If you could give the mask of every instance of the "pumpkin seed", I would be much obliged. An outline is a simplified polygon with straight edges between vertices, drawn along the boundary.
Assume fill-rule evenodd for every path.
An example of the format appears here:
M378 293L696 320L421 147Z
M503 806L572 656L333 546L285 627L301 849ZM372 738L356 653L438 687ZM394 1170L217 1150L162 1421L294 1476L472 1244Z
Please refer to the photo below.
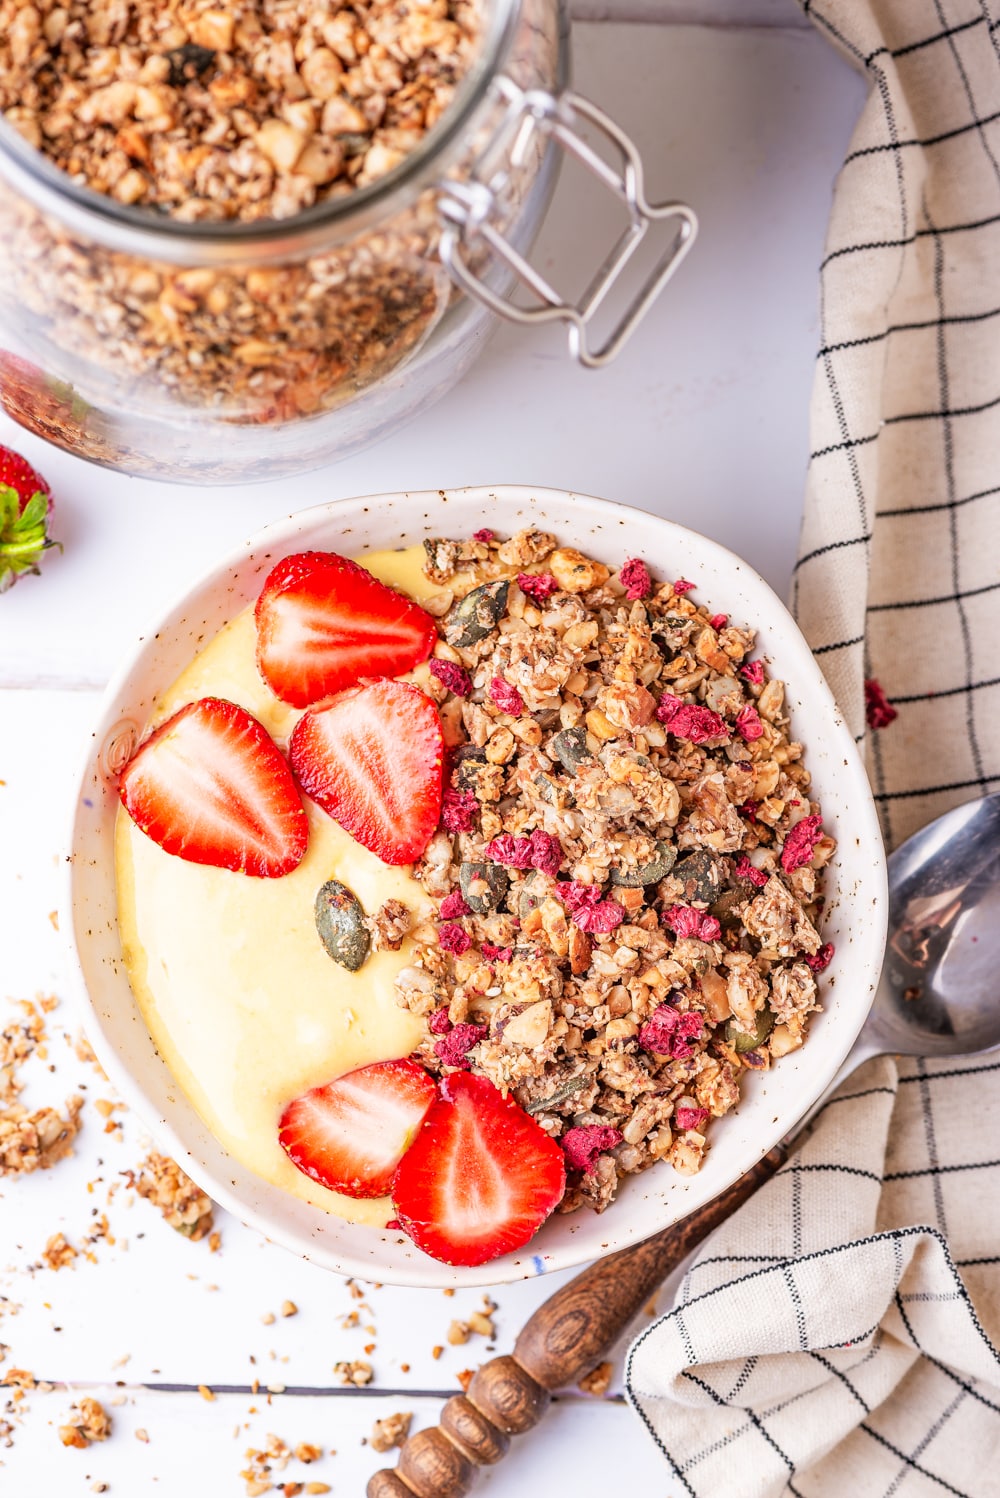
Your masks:
M739 1055L756 1050L765 1043L774 1025L775 1016L769 1006L765 1005L757 1016L757 1027L751 1035L736 1027L733 1019L728 1022L726 1028L726 1040Z
M548 746L549 752L555 755L566 770L572 774L583 763L593 758L586 747L587 731L582 725L562 730L553 736Z
M462 648L468 647L483 639L496 627L505 612L509 590L509 580L502 579L483 584L470 592L453 610L445 626L445 634L449 644Z
M655 884L667 877L673 868L677 857L677 849L672 845L663 841L656 841L656 856L646 863L635 867L613 868L610 877L613 886L635 888Z
M453 784L461 791L476 792L479 768L487 762L484 750L472 745L462 745L453 752Z
M580 1075L569 1080L546 1097L534 1100L525 1106L525 1111L531 1114L547 1111L557 1106L588 1085L592 1078L586 1075Z
M509 885L509 878L503 867L495 863L479 862L462 862L459 873L460 890L464 899L474 913L480 915L487 914L497 909L506 895ZM478 886L485 885L485 891Z
M678 862L672 871L673 877L683 882L685 901L710 905L717 899L722 885L721 869L717 858L709 852L699 851L688 855Z
M315 921L318 934L328 955L351 972L357 971L367 958L370 947L370 934L364 923L364 912L354 893L339 881L329 880L320 889L315 900Z

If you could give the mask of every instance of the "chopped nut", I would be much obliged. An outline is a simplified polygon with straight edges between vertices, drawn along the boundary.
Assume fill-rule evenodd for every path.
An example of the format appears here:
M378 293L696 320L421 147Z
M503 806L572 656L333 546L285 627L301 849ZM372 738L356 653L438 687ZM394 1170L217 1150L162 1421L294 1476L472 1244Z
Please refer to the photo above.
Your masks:
M83 1397L72 1405L67 1420L57 1429L63 1445L84 1449L90 1444L106 1440L111 1432L111 1419L100 1403L91 1397Z
M298 1313L298 1306L292 1301L287 1299L282 1303L281 1310L281 1315L286 1318L294 1316Z
M398 1412L375 1421L369 1441L374 1450L380 1453L386 1452L393 1448L402 1446L408 1434L413 1417L411 1412Z
M578 1387L582 1392L602 1398L607 1392L611 1382L612 1366L610 1362L604 1361L599 1364L579 1380Z

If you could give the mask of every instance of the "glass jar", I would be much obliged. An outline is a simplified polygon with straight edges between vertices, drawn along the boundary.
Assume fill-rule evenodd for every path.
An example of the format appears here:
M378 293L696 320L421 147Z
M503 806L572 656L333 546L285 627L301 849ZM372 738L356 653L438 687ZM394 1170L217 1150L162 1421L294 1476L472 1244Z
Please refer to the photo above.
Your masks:
M599 110L567 92L567 25L561 0L490 0L478 54L441 119L400 163L377 181L284 220L185 222L126 205L77 185L0 118L0 404L23 426L76 454L113 468L187 483L273 479L349 455L411 417L455 384L481 350L498 314L520 321L563 319L569 324L571 349L586 365L607 362L686 253L695 232L694 216L681 204L648 205L635 148ZM629 226L578 307L567 306L524 258L549 202L561 151L570 151L601 177L627 208ZM602 349L589 347L590 323L655 218L675 219L674 240ZM580 118L603 135L615 162L580 138ZM529 308L508 299L518 281L534 300Z

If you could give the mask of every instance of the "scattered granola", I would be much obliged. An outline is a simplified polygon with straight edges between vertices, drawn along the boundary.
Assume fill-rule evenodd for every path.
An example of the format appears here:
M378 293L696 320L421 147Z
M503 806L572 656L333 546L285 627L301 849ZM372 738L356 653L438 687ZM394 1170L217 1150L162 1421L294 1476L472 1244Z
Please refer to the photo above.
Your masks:
M578 1387L582 1392L598 1397L603 1397L607 1392L611 1382L612 1366L610 1362L604 1361L599 1364L579 1380Z
M65 1117L49 1106L31 1112L21 1104L15 1104L0 1112L0 1176L30 1173L35 1170L49 1168L72 1153L72 1144L81 1126L80 1114L83 1106L83 1098L75 1094L67 1100Z
M439 923L417 930L415 959L397 978L397 1001L429 1022L418 1056L432 1072L470 1068L515 1097L564 1148L570 1178L562 1210L608 1206L622 1177L665 1159L685 1175L701 1167L710 1123L738 1102L741 1078L804 1043L809 1014L818 1009L816 977L832 955L817 933L821 871L836 849L810 793L801 744L790 737L783 685L753 659L755 632L695 602L691 581L656 582L646 561L632 557L617 571L530 528L503 542L484 533L472 541L428 540L426 575L450 591L453 605L438 621L440 639L427 688L455 728L443 823L415 870L426 891L439 902ZM472 1323L455 1322L448 1341L464 1341Z
M97 1399L90 1397L83 1397L72 1406L65 1423L59 1426L58 1431L62 1445L86 1449L90 1444L106 1440L111 1432L111 1418Z
M59 1232L49 1237L42 1254L42 1258L49 1268L57 1270L71 1263L77 1256L77 1249L68 1241L63 1233Z
M352 1386L363 1387L372 1382L373 1372L371 1365L367 1361L361 1360L352 1361L338 1361L334 1366L333 1370L345 1387Z
M395 1447L401 1447L408 1434L413 1417L412 1412L396 1412L375 1421L369 1443L376 1452L384 1453Z
M137 1172L131 1171L124 1172L128 1185L158 1208L169 1225L193 1241L198 1241L210 1233L213 1227L213 1205L210 1199L190 1180L173 1160L152 1151L141 1163Z

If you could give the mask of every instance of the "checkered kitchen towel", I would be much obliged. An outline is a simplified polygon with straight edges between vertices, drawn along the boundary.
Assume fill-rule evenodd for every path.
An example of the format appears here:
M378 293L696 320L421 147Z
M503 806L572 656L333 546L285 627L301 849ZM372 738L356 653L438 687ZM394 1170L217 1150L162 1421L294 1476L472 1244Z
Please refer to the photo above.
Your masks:
M793 602L800 621L860 739L864 736L869 770L890 846L953 805L1000 788L1000 5L996 0L802 0L817 27L870 76L871 91L837 185L821 280L822 340L812 404L813 449ZM703 1498L1000 1498L1000 1058L870 1064L843 1086L791 1164L704 1246L670 1312L641 1335L629 1355L631 1401L674 1468L670 1492Z

